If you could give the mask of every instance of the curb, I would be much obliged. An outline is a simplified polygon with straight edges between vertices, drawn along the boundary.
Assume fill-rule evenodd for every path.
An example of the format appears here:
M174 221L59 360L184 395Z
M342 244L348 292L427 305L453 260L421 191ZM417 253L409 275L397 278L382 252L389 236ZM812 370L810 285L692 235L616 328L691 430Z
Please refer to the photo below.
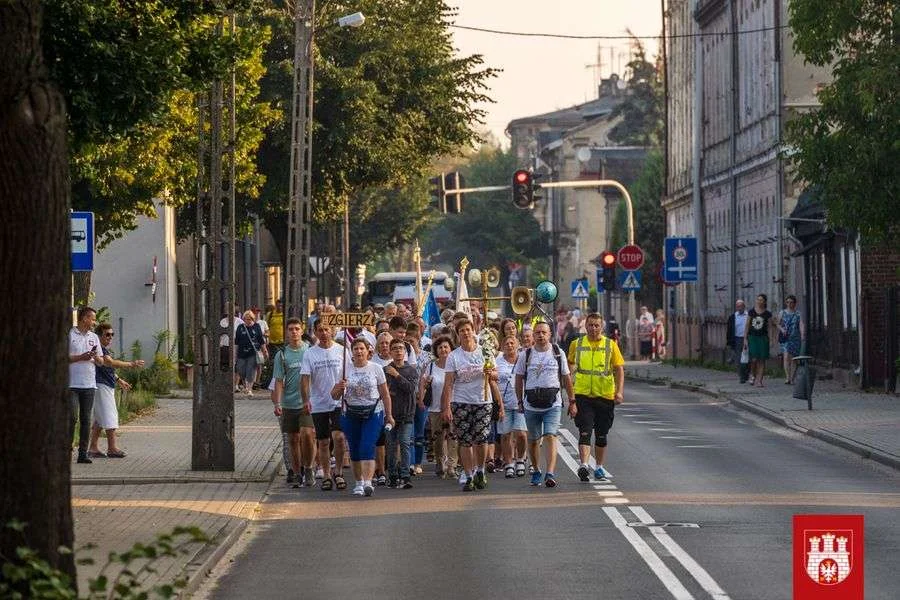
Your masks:
M755 414L791 430L810 436L853 453L863 458L872 460L881 464L900 470L900 458L887 453L852 439L821 429L810 429L796 425L781 415L750 401L734 397L724 392L710 390L699 386L671 381L667 378L654 378L626 372L626 379L639 382L659 385L666 384L671 388L687 391L725 400L742 409Z
M212 570L232 547L246 530L252 518L239 518L233 523L226 524L211 540L201 548L190 562L182 569L181 574L186 577L187 582L177 595L178 598L188 598L197 591ZM268 480L270 487L282 465L283 460L279 459L269 475ZM264 500L268 493L268 487L257 502L257 509Z

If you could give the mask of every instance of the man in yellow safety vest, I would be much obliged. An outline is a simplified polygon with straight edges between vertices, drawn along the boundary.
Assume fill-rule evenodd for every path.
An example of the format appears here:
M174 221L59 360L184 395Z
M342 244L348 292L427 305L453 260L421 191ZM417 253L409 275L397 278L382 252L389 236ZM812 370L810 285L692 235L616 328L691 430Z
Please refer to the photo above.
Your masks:
M624 371L624 360L617 343L602 334L604 320L598 313L590 313L585 320L587 335L580 337L570 345L568 355L570 369L574 376L574 389L576 409L575 422L579 430L579 445L580 465L577 473L582 482L589 481L590 470L588 466L592 432L594 435L594 454L596 462L594 476L597 481L605 481L609 476L603 466L608 441L607 436L613 423L615 405L623 403Z

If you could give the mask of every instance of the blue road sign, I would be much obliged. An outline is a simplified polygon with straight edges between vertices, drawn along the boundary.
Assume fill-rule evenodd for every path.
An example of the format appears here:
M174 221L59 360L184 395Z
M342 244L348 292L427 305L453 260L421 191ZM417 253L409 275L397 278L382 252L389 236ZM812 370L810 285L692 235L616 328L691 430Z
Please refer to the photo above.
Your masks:
M72 272L83 271L92 271L94 267L94 214L90 212L70 212L71 264Z
M584 278L571 281L571 297L574 299L587 299L589 296L589 285L587 279Z
M596 271L596 289L598 294L602 294L606 291L604 288L602 280L603 269L599 268Z
M699 255L697 239L690 237L666 237L664 245L664 267L663 278L666 283L693 282L698 280L698 259Z
M640 290L642 282L641 270L634 270L632 271L624 271L619 274L618 283L618 287L623 291L635 291Z

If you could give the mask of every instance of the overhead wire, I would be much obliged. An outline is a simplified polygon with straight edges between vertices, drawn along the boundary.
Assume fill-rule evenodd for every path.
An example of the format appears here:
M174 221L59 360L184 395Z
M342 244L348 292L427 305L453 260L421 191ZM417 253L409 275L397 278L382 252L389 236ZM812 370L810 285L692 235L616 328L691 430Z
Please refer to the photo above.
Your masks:
M665 37L661 35L642 36L638 35L581 35L535 32L520 32L462 25L451 23L450 27L463 30L500 35L522 37L535 37L561 39L592 40L630 40L634 39L649 40L661 40ZM665 35L666 40L687 38L708 37L727 35L741 35L789 29L791 25L785 24L778 26L772 26L736 31L738 32L728 31L704 32L685 34Z

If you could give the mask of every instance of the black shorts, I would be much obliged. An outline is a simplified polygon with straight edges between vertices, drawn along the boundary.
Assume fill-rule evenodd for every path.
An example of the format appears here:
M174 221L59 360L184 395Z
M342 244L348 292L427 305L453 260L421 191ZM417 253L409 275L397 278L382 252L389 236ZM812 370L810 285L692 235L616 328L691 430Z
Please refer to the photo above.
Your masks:
M593 398L581 395L576 395L577 414L574 420L580 433L589 433L593 431L595 436L601 435L606 436L613 425L615 401L601 398Z
M312 415L317 440L327 440L331 438L331 433L342 431L340 423L341 409L337 408L330 412L314 413Z
M304 409L296 409L284 408L280 419L281 425L281 429L283 433L299 433L302 428L312 428L315 426L311 415Z

